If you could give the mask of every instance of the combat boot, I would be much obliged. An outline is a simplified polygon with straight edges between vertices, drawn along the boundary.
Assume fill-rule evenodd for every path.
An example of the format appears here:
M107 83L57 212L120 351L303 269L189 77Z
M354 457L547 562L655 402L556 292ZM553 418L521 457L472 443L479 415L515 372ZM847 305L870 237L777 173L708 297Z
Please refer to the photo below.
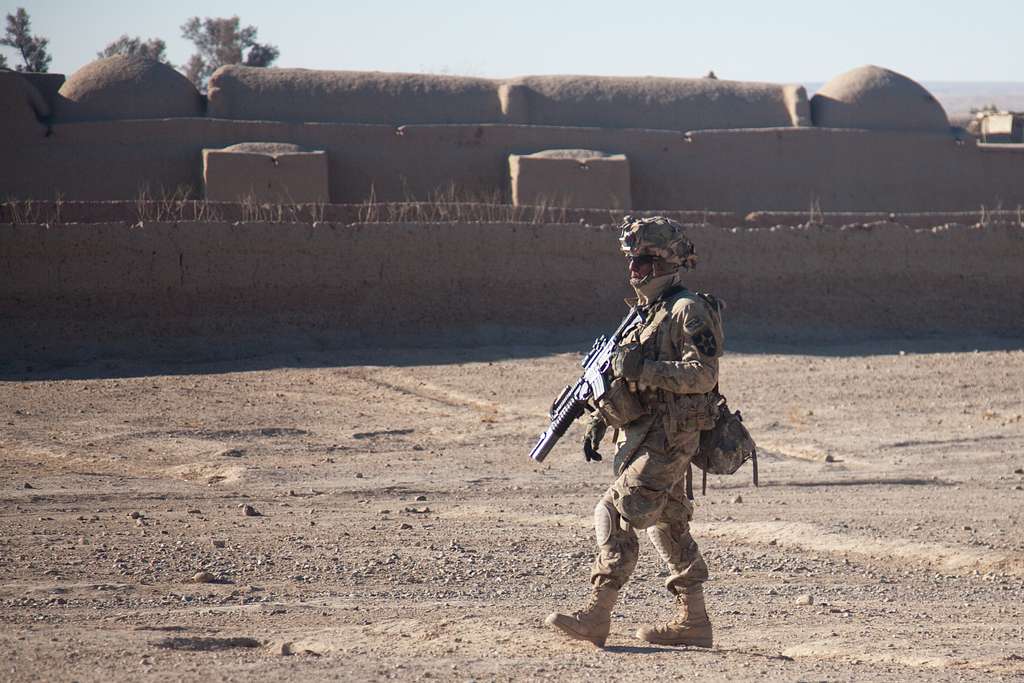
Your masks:
M706 611L702 587L698 585L676 595L679 611L676 618L666 623L641 627L636 632L637 638L653 644L666 645L683 645L710 648L713 643L712 627Z
M572 638L591 642L599 647L603 647L610 630L611 611L618 596L618 590L605 586L594 588L591 598L587 606L571 615L552 613L546 618L545 623L561 631Z

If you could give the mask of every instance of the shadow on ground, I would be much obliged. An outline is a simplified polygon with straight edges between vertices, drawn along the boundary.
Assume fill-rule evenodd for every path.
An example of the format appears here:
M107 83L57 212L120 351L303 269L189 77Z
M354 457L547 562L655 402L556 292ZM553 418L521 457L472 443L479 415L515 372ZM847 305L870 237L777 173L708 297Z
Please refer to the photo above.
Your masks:
M544 331L509 332L502 343L473 344L473 339L455 336L394 339L382 338L380 347L366 344L349 345L284 335L230 344L221 339L155 340L126 341L117 347L99 346L84 347L61 356L52 352L36 358L31 352L10 352L0 355L0 381L45 381L63 379L112 379L155 375L212 374L286 368L320 368L381 365L396 367L488 362L585 352L602 330ZM761 336L743 329L727 337L727 353L843 357L913 354L966 353L977 351L1012 351L1024 349L1024 336L928 334L908 337L856 338L812 332ZM14 347L0 336L0 350Z

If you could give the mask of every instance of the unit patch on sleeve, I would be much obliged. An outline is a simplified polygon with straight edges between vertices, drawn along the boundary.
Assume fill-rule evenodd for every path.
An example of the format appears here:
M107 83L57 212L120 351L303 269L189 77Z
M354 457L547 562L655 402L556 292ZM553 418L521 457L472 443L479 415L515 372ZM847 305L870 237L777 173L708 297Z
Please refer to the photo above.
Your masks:
M714 357L717 353L717 342L715 336L710 328L706 327L692 337L695 346L702 355L709 357Z

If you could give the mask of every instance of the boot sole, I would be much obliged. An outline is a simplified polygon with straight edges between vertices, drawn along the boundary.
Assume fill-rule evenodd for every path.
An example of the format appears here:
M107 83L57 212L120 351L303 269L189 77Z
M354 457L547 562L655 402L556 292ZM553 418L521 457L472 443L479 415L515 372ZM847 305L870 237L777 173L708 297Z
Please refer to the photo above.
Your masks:
M672 640L670 639L659 639L645 636L638 630L635 635L641 641L656 645L679 646L683 646L701 648L713 648L713 639Z
M584 635L558 623L557 621L549 618L545 622L548 626L573 639L590 643L600 648L604 648L606 642L606 638L596 638Z

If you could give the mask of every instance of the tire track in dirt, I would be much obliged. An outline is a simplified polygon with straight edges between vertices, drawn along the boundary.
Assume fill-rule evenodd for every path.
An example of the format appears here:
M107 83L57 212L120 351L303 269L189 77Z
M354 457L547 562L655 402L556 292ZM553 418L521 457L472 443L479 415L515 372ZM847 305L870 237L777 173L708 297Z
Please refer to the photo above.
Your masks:
M499 407L497 403L480 399L421 380L412 379L401 381L392 379L388 380L370 376L368 371L353 371L346 372L346 377L350 379L356 379L373 386L390 390L404 395L436 402L451 407L473 410L484 413L496 413Z
M981 572L996 571L1024 577L1024 557L1018 554L989 551L937 543L923 543L897 537L881 539L863 535L834 532L813 524L797 522L766 522L695 523L693 527L696 534L754 545L771 544L800 550L840 555L850 554L871 560L893 562L908 561L921 563L951 574L968 574L976 570Z
M764 459L792 460L810 463L829 463L834 462L849 466L859 467L871 465L869 461L851 457L845 453L835 460L829 459L833 454L833 449L823 445L813 443L799 444L784 443L757 438L759 458L768 456Z
M866 646L831 639L810 641L783 648L782 655L794 659L826 659L851 662L855 664L866 663L874 665L899 665L922 669L980 671L992 674L1017 675L1024 671L1024 666L1017 660L1005 657L999 658L963 656L953 656L928 649L920 650L911 642L900 643L899 649L891 652L879 651L876 646Z
M835 555L856 555L861 561L894 563L907 561L920 563L949 574L967 575L973 572L995 572L1024 577L1024 556L1019 554L973 549L962 546L919 542L897 537L882 539L856 534L834 532L810 523L765 521L767 522L708 522L691 524L695 535L721 539L748 545L773 545L785 548ZM501 515L507 522L513 521L533 526L556 526L590 528L591 518L572 513L558 514L533 514L504 511ZM486 515L490 509L485 506L469 506L456 511L446 511L443 517L477 520Z

